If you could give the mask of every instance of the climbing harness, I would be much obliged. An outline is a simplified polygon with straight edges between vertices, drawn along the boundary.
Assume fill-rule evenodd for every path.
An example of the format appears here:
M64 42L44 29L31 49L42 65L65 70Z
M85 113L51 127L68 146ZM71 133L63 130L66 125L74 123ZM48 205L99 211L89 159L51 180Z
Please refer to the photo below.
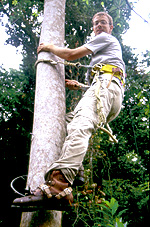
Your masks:
M112 142L118 143L118 140L112 135L112 131L108 123L106 123L106 119L104 114L103 111L103 107L101 103L100 96L100 91L101 83L99 79L99 76L102 74L111 74L111 77L106 88L110 88L109 87L112 81L113 77L115 77L119 79L120 83L123 87L125 87L124 78L123 80L124 76L123 71L118 67L113 65L98 63L93 66L87 65L83 65L79 62L74 63L66 61L55 61L51 59L46 60L44 59L38 59L35 63L35 68L40 62L47 63L48 63L52 65L62 64L66 66L72 66L77 68L78 69L82 67L84 68L91 69L91 76L96 79L97 85L95 90L95 94L97 99L97 111L99 118L99 123L97 126L99 129L105 132L109 135L111 143ZM85 91L91 86L84 85L80 84L82 85L79 88L80 90ZM107 129L102 126L106 125Z
M62 64L66 66L72 66L77 68L78 69L82 67L84 68L91 69L91 76L93 76L99 72L100 73L107 74L111 74L111 78L107 86L107 88L109 87L112 80L113 76L119 79L122 86L125 87L125 84L123 78L124 77L123 72L119 67L107 64L99 63L98 63L93 66L88 65L84 65L79 62L74 63L66 61L55 61L51 59L38 59L35 63L35 68L39 63L43 62L44 63L48 63L52 65Z

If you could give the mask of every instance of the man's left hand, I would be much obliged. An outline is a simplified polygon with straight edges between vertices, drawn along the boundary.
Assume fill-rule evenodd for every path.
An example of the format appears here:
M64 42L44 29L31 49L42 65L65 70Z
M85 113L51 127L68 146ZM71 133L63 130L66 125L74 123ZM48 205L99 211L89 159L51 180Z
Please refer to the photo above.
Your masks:
M73 80L65 79L66 84L66 88L67 87L71 90L79 90L81 86L79 82L75 80Z

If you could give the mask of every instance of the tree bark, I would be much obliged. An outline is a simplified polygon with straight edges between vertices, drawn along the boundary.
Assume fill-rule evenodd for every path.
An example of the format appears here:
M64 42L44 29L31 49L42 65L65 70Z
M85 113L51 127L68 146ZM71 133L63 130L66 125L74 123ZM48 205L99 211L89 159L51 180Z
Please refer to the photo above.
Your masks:
M44 175L49 169L50 164L54 162L60 155L65 136L65 114L66 110L65 105L65 85L64 66L59 64L60 65L52 65L44 63L40 63L37 65L36 82L35 102L34 109L34 114L33 131L31 147L30 154L30 158L28 175L27 186L29 186L32 191L40 185L40 184L44 182ZM65 0L45 0L44 5L44 18L41 33L40 42L52 42L59 46L64 46L64 36L65 14ZM36 211L34 212L27 212L22 213L22 217L20 227L28 227L30 226L35 227L47 226L46 227L61 227L61 211ZM50 53L42 52L38 55L38 59L51 59L58 60L58 58Z

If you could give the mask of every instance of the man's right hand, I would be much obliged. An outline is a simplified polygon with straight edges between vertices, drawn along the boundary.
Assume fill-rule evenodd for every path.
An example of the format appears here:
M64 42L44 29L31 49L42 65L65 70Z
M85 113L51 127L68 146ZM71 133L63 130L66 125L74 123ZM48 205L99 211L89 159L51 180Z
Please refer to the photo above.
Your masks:
M65 81L66 85L65 83L66 87L67 87L71 90L79 90L81 86L79 82L75 80L73 80L65 79Z

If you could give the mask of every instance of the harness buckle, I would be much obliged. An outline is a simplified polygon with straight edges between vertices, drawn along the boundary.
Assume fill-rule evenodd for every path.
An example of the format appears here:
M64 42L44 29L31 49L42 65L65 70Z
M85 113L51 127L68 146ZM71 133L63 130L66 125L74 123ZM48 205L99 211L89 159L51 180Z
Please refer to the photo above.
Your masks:
M92 68L92 73L95 74L97 73L98 70L100 73L104 73L104 71L102 71L102 69L105 64L101 63L97 63L93 69Z

